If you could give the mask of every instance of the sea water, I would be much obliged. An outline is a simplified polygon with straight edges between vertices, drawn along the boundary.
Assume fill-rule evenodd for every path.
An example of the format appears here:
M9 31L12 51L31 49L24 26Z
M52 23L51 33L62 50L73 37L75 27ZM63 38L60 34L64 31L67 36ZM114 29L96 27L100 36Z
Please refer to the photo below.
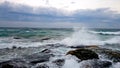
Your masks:
M104 47L115 50L120 50L120 29L96 29L80 28L74 28L76 29L68 28L0 28L0 49L7 48L12 48L13 46L20 47L37 47L48 44L53 44L57 43L64 44L68 46L73 46L82 45L86 46L87 45L95 45L99 46ZM89 64L89 62L83 61L79 63L77 61L75 57L72 56L61 56L66 59L65 62L65 63L62 68L85 68L84 65L85 63ZM64 52L69 51L69 49L60 48L58 49L53 49L53 51L57 54L62 54L64 55ZM110 67L113 68L120 68L120 62L116 63L115 63ZM103 58L100 60L108 60ZM58 56L57 58L59 58Z

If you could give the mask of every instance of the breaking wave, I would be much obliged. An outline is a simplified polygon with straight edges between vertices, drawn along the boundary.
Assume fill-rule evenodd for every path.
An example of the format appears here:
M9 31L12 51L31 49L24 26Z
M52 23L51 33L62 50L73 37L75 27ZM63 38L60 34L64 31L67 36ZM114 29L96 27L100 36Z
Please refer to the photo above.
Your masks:
M91 33L92 31L85 28L81 28L79 29L75 29L72 35L71 36L66 38L61 41L61 43L71 46L76 45L99 45L112 44L120 44L119 40L120 42L120 36L112 36L108 38L105 38L105 36L103 40L101 35L100 37L99 33L98 35L99 31L98 33ZM117 34L119 33L115 33L113 34Z
M89 31L92 33L103 35L120 35L120 31L114 32L110 32L98 31L100 32L96 31Z

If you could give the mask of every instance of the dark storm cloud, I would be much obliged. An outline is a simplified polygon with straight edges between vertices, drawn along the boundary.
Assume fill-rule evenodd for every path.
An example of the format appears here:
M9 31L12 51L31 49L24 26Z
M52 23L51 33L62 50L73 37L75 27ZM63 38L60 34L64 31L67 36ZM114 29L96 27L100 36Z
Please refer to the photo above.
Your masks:
M66 13L54 8L34 8L23 5L13 5L12 3L6 2L1 4L0 5L0 21L12 21L27 22L39 22L43 23L50 22L69 22L78 23L82 23L93 26L93 25L96 26L101 26L99 25L103 24L102 26L107 24L108 28L109 27L114 24L114 28L115 27L117 26L118 28L118 24L120 27L119 21L120 23L120 14L116 12L112 11L108 8L102 8L94 10L79 10L72 12L74 13L69 14L68 15L66 11ZM1 22L0 25L2 24Z

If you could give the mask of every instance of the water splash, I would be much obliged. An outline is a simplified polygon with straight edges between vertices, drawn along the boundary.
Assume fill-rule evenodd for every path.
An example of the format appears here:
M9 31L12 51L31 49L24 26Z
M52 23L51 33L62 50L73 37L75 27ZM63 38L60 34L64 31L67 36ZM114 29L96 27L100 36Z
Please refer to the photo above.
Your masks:
M69 55L67 56L66 57L65 63L62 68L79 68L80 66L78 62L76 60L78 59L74 56Z
M63 40L62 39L62 43L69 45L89 45L100 44L99 39L96 34L92 34L88 32L88 29L82 28L80 29L75 29L75 30L71 37L68 37Z
M91 33L91 30L84 28L78 28L76 29L75 27L73 34L71 36L66 38L61 41L61 43L65 44L69 46L80 45L99 45L112 44L120 44L119 40L120 42L120 36L112 36L109 38L103 39L105 40L101 39L102 35L101 37L100 35L95 33Z

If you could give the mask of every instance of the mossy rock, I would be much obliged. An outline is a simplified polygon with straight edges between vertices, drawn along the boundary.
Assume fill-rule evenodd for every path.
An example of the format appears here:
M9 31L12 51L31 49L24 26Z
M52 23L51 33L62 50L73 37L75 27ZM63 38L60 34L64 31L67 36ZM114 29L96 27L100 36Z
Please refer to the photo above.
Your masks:
M98 55L93 51L92 50L80 48L81 49L72 50L67 53L67 55L70 54L75 56L81 60L96 59L99 59Z

